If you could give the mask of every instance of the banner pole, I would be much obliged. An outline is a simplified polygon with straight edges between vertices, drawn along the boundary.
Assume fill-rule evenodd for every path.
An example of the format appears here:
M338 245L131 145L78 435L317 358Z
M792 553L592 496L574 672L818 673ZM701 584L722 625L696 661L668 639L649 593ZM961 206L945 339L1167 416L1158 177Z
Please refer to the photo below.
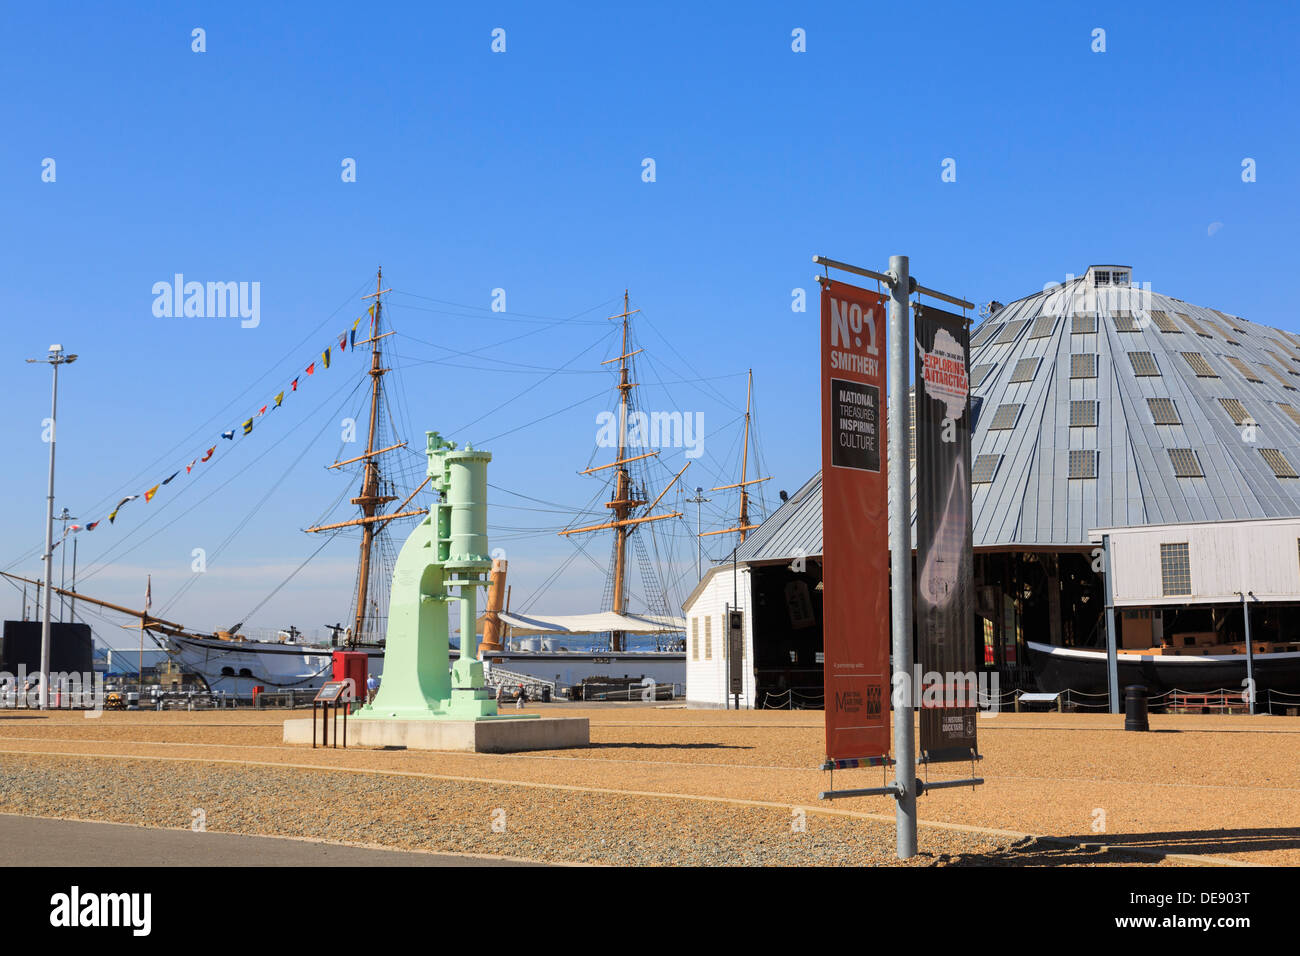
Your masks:
M908 256L890 256L890 298L888 312L888 460L889 532L891 571L891 609L893 674L903 678L891 684L895 706L894 726L897 858L908 859L917 854L916 784L912 692L913 648L912 629L912 588L908 389L912 338L909 333L909 300L911 288Z

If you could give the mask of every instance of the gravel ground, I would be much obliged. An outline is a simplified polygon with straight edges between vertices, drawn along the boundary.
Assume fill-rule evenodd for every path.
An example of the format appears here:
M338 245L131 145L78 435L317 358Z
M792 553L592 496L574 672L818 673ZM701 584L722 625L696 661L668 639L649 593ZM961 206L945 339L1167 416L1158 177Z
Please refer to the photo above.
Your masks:
M192 808L203 807L211 830L313 837L405 848L503 854L555 861L666 864L796 864L893 863L893 803L884 797L820 803L821 713L690 711L649 707L541 709L557 716L588 716L592 722L591 748L522 755L480 755L371 750L315 750L281 744L283 712L113 713L92 720L76 714L0 714L0 811L188 827ZM1150 857L1069 849L1035 840L1016 847L1016 837L989 829L1232 860L1300 865L1300 722L1292 719L1153 715L1153 734L1122 733L1122 719L1103 715L1005 714L980 722L983 788L941 791L920 798L921 820L987 830L922 827L918 863L1030 864L1150 862ZM880 785L879 770L836 773L835 787ZM806 808L806 831L791 832L792 807ZM490 813L506 810L506 832L492 832ZM968 775L969 766L950 766L934 773L935 778Z
M803 832L795 831L791 809L726 805L570 791L543 793L519 787L311 770L215 765L209 763L6 755L0 759L0 811L190 829L199 810L207 831L297 837L401 849L502 855L557 862L627 865L895 865L893 827L874 820L807 814ZM910 862L914 865L1054 865L1068 863L1150 864L1149 859L960 831L925 829L923 853Z

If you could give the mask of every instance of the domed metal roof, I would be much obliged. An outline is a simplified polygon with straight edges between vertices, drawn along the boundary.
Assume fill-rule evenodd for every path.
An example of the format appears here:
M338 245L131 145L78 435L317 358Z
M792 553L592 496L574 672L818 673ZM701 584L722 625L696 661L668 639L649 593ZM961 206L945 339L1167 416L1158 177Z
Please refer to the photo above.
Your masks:
M1130 285L1128 266L1094 266L1082 277L1010 303L983 322L971 335L971 392L979 404L973 441L973 500L975 545L1069 546L1087 544L1091 528L1300 515L1300 336Z

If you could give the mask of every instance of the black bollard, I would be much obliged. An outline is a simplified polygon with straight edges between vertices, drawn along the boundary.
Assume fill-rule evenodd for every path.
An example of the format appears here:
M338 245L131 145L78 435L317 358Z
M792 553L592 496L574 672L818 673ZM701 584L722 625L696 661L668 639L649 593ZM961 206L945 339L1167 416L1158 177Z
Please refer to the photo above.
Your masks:
M1125 688L1125 719L1124 730L1129 731L1149 731L1147 687L1140 685L1130 685Z

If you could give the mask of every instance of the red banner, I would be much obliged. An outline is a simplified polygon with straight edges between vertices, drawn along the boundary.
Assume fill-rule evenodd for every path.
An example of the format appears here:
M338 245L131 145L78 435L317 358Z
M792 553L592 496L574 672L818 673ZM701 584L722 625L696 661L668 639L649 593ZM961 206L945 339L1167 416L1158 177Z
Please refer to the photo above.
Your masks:
M822 285L821 314L823 613L826 755L832 761L853 761L889 753L889 659L890 631L885 379L887 298L834 280Z

